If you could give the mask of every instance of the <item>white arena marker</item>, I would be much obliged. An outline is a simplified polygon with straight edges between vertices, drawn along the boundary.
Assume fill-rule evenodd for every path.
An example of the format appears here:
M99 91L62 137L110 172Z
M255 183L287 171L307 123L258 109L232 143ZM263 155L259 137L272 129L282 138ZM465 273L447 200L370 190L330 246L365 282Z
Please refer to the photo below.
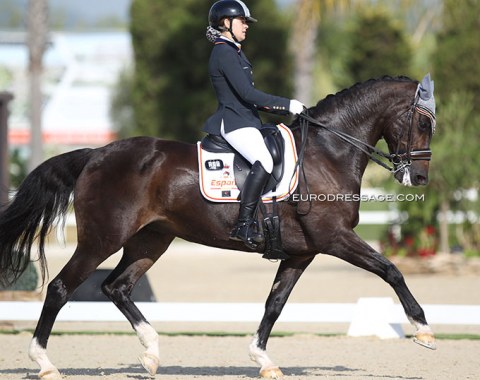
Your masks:
M392 298L383 297L381 298L359 298L357 305L353 314L353 318L348 331L348 336L360 337L361 336L376 336L382 339L399 338L403 338L405 336L400 324L389 323L393 310L394 303Z

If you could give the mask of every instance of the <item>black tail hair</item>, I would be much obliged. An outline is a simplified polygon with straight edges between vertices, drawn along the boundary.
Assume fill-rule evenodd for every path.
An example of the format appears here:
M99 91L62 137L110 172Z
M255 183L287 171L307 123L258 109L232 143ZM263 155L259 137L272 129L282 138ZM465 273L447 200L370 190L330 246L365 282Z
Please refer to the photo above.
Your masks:
M31 172L22 183L12 201L4 207L0 213L0 285L8 286L14 283L26 269L30 261L30 255L33 243L38 237L38 258L43 286L48 273L44 248L46 237L57 217L65 216L70 200L70 196L74 189L76 181L89 159L92 149L81 149L56 156L44 162Z

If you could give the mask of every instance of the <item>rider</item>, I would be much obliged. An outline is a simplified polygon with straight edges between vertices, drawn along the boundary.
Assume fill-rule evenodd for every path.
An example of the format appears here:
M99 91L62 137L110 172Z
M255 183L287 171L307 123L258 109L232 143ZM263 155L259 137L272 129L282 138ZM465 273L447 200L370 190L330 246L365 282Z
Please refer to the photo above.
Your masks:
M299 101L264 93L254 88L252 66L241 49L241 44L245 39L249 24L256 21L245 4L239 0L221 0L214 3L209 12L209 26L207 30L207 37L214 45L210 58L208 68L211 81L219 103L217 111L208 119L204 127L205 132L215 135L220 135L253 166L247 176L241 195L239 216L237 223L230 235L230 239L242 241L250 248L254 249L264 241L264 236L257 231L254 216L264 187L273 169L273 160L265 144L260 130L262 124L257 110L288 114L300 114L305 106Z

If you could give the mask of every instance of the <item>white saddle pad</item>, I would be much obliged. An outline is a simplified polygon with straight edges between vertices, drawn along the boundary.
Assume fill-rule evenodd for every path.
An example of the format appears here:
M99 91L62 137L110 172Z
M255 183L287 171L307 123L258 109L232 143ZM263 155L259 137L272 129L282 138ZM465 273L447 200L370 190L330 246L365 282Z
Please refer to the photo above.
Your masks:
M234 153L214 153L203 150L200 142L198 142L199 182L201 194L208 200L214 202L238 202L238 197L240 192L235 182L233 160L234 162ZM274 196L278 202L287 198L290 194L294 192L298 184L298 169L294 172L297 155L294 138L290 129L283 124L279 124L278 127L285 141L285 154L284 152L285 165L283 177L275 191L270 191L262 196L263 201L268 203L272 201Z

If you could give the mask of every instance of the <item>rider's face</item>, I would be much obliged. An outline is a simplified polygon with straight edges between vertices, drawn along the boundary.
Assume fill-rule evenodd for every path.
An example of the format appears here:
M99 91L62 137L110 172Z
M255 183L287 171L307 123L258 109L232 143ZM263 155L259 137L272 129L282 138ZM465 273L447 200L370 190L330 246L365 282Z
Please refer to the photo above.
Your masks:
M232 26L232 30L234 35L238 42L243 42L246 38L246 33L249 26L245 18L243 17L237 17L233 19ZM226 19L225 21L225 25L228 29L230 25L230 20Z

